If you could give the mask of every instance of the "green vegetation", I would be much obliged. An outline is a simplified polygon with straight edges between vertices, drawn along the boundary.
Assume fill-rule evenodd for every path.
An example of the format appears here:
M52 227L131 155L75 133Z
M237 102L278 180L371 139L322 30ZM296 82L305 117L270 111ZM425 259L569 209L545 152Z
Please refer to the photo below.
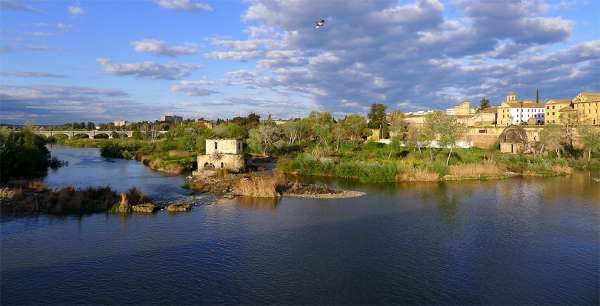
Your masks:
M306 175L352 178L367 182L425 181L502 178L517 175L556 175L569 173L571 167L590 169L600 169L600 161L596 158L600 151L599 129L569 124L562 126L547 125L540 136L540 141L531 147L526 148L535 154L519 156L498 153L498 143L487 149L462 149L457 145L468 129L456 117L433 111L426 116L422 125L409 125L400 111L387 112L383 104L373 104L367 120L362 115L352 114L337 120L328 112L312 112L306 117L279 123L269 119L261 121L255 113L245 117L237 117L226 122L218 120L216 126L188 121L177 125L164 123L131 123L136 129L133 138L80 140L56 140L67 145L100 147L103 157L135 159L157 170L174 173L193 168L196 154L205 154L205 139L216 137L241 139L245 142L244 150L247 154L278 157L278 170L288 173L296 173ZM372 132L372 128L392 137L389 145L365 142ZM575 146L576 141L582 143L584 151ZM168 131L164 134L155 133L159 129ZM485 98L480 107L488 107Z
M58 161L51 161L49 152L46 146L46 138L33 133L32 128L28 126L19 131L10 131L6 129L0 129L0 181L4 183L12 178L23 179L30 179L43 176L45 175L48 167L52 164L56 165Z

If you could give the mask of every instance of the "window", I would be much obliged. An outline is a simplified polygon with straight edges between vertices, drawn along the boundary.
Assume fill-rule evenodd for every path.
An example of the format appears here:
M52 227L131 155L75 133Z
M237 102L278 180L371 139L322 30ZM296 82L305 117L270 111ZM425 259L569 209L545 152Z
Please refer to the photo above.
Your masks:
M216 142L214 142L214 149L217 150L218 148L218 143Z

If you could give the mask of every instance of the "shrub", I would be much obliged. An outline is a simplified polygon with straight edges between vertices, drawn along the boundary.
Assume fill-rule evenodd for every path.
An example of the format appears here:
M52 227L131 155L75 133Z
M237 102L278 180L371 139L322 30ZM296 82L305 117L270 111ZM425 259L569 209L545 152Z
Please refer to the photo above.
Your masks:
M50 164L50 153L46 147L47 142L45 137L34 134L30 128L27 127L20 131L10 131L4 130L0 131L0 181L5 182L12 178L23 178L27 179L40 177L46 174L47 169Z

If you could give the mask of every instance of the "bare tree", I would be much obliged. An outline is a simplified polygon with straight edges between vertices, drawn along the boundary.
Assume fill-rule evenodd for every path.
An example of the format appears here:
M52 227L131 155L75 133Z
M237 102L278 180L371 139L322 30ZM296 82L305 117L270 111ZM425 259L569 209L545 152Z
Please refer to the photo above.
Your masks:
M583 125L578 127L577 131L580 137L582 143L587 151L587 159L589 163L591 160L591 156L593 151L600 151L600 128L595 127L587 125Z

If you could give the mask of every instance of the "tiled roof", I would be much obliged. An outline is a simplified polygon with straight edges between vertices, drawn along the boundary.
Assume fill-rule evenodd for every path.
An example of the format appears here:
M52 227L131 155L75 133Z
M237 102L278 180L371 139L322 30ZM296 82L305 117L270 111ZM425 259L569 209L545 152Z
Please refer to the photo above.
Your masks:
M600 101L600 92L582 92L577 95L581 97L585 100L587 100L584 102L596 102ZM576 100L578 99L573 99Z
M572 101L565 99L553 99L549 100L546 104L560 104L569 103Z
M532 101L519 101L515 102L504 102L503 105L507 105L511 108L544 108L544 104L540 103L536 103Z

